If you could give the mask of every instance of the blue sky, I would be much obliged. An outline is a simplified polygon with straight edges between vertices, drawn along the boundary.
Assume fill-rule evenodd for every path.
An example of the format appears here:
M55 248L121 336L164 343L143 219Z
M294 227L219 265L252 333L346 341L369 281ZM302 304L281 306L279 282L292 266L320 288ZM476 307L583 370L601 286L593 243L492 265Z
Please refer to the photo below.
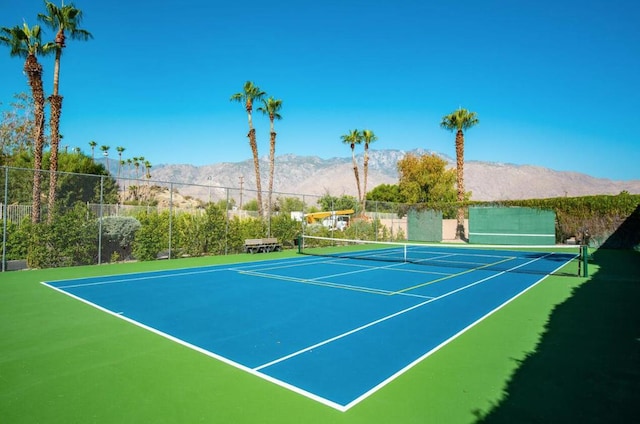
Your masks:
M61 129L63 144L90 152L89 140L105 145L125 147L124 157L143 156L154 165L187 163L195 165L241 161L252 157L247 140L247 117L242 105L228 101L249 79L269 94L283 100L282 120L276 122L277 154L316 155L325 158L351 155L339 137L354 128L370 128L380 137L372 149L428 149L454 157L454 135L438 127L442 117L461 106L478 113L480 124L466 132L465 159L541 166L618 180L640 179L640 141L636 127L640 105L640 3L627 0L456 1L394 0L258 1L228 2L205 0L164 1L76 0L75 5L84 11L83 27L95 36L89 43L69 40L62 58L60 92L64 97ZM10 58L6 46L0 50L0 100L6 108L14 93L29 91L20 58ZM45 9L41 0L0 0L0 27L36 22L37 13ZM268 154L268 118L253 114L261 157ZM43 58L45 90L52 91L53 58Z

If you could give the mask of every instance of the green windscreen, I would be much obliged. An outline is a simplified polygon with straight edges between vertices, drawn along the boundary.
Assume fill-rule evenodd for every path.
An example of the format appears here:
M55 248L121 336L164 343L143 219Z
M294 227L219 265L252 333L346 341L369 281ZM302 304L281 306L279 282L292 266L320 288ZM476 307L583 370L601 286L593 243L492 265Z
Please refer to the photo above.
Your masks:
M556 217L553 211L521 207L470 207L469 212L469 243L478 244L513 245L555 245L555 225Z
M439 242L442 240L443 233L442 226L442 211L428 210L420 210L412 209L408 211L407 218L407 231L408 240L416 241Z

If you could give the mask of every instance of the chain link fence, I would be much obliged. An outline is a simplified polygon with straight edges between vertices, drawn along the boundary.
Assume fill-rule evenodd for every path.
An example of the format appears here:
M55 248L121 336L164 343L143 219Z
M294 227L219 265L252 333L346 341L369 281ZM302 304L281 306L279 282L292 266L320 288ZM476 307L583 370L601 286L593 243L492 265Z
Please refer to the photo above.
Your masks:
M153 180L149 175L124 177L63 172L54 173L4 166L2 178L3 194L0 198L2 221L2 271L28 267L42 268L96 264L129 260L147 260L188 256L243 253L246 239L275 237L283 248L295 248L299 236L306 233L325 236L377 240L407 240L406 206L382 202L367 202L366 211L350 196L320 195L279 192L269 193L262 191L263 207L259 209L256 190L174 181Z

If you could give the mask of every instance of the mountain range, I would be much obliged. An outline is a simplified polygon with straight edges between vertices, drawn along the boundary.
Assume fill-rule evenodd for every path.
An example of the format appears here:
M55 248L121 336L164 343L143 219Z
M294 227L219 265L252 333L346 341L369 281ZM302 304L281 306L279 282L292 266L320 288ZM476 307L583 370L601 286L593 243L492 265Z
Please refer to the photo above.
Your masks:
M464 171L465 189L472 192L471 200L486 201L510 200L567 196L571 197L600 194L617 194L623 191L640 195L640 180L618 181L594 177L576 172L558 171L538 166L474 161L466 161ZM327 193L336 196L357 194L351 157L337 157L325 159L315 156L300 156L288 154L275 157L274 192L293 194L322 195ZM256 189L253 161L249 160L234 163L224 162L201 166L182 164L165 164L153 166L151 180L176 183L175 189L183 196L190 196L204 200L213 193L216 198L220 198L218 187L241 188L247 199L254 197L251 192ZM455 161L445 155L421 149L408 151L390 150L370 150L369 155L369 170L367 192L380 184L394 184L398 182L397 162L408 153L420 155L434 153L446 160L449 167L455 167ZM260 159L263 193L267 192L269 160L265 157ZM360 177L362 182L362 153L356 157L360 167Z

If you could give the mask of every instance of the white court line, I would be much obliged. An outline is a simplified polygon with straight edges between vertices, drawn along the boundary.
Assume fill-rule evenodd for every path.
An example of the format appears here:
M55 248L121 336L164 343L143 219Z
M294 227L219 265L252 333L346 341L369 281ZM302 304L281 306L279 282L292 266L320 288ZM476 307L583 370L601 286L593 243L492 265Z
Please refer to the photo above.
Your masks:
M519 265L508 270L500 272L456 289L436 297L417 304L381 318L328 339L322 341L277 359L254 368L256 370L260 370L284 361L300 355L309 351L346 337L350 335L386 321L390 319L409 312L428 304L447 297L459 292L497 277L518 268L519 268L542 258L536 258L524 264Z
M114 312L97 304L80 297L44 282L40 283L99 310L106 313L172 341L191 349L248 373L287 389L311 399L342 412L346 411L344 406L307 391L298 387L257 371L223 356L217 354L193 344L135 320L126 316L121 312Z
M524 290L486 314L405 367L346 405L341 405L310 392L260 372L261 369L301 354L313 348L321 346L372 326L394 317L456 293L499 276L508 272L543 258L537 258L528 262L462 287L440 296L411 307L334 337L307 348L257 367L251 368L209 351L134 320L116 312L111 311L87 300L44 282L42 284L82 302L168 339L256 376L342 412L345 412L368 397L442 347L487 317L503 307L548 277L548 275L535 282ZM553 272L563 267L564 263Z
M258 271L238 271L241 274L263 278L279 280L297 283L315 285L325 287L347 290L355 291L379 295L391 296L392 295L402 295L410 297L414 297L424 299L431 299L433 296L428 296L409 293L401 293L397 291L392 291L369 287L337 283L320 280L326 277L320 277L309 279L285 276L274 274L262 273Z
M237 269L243 267L235 267L235 265L242 265L243 263L231 264L209 265L191 268L184 268L172 270L163 270L147 271L124 274L118 274L127 278L111 279L114 275L108 275L89 277L82 277L73 279L57 280L46 282L49 284L58 282L85 281L89 280L102 279L102 281L96 281L84 283L72 284L56 287L61 288L73 288L122 283L137 281L142 281L151 279L168 278L179 276L193 275L226 271L237 271ZM253 268L263 266L267 262L277 262L284 263L288 260L265 260L243 268ZM305 258L301 258L299 262L312 263ZM292 258L288 261L298 261L297 258Z

